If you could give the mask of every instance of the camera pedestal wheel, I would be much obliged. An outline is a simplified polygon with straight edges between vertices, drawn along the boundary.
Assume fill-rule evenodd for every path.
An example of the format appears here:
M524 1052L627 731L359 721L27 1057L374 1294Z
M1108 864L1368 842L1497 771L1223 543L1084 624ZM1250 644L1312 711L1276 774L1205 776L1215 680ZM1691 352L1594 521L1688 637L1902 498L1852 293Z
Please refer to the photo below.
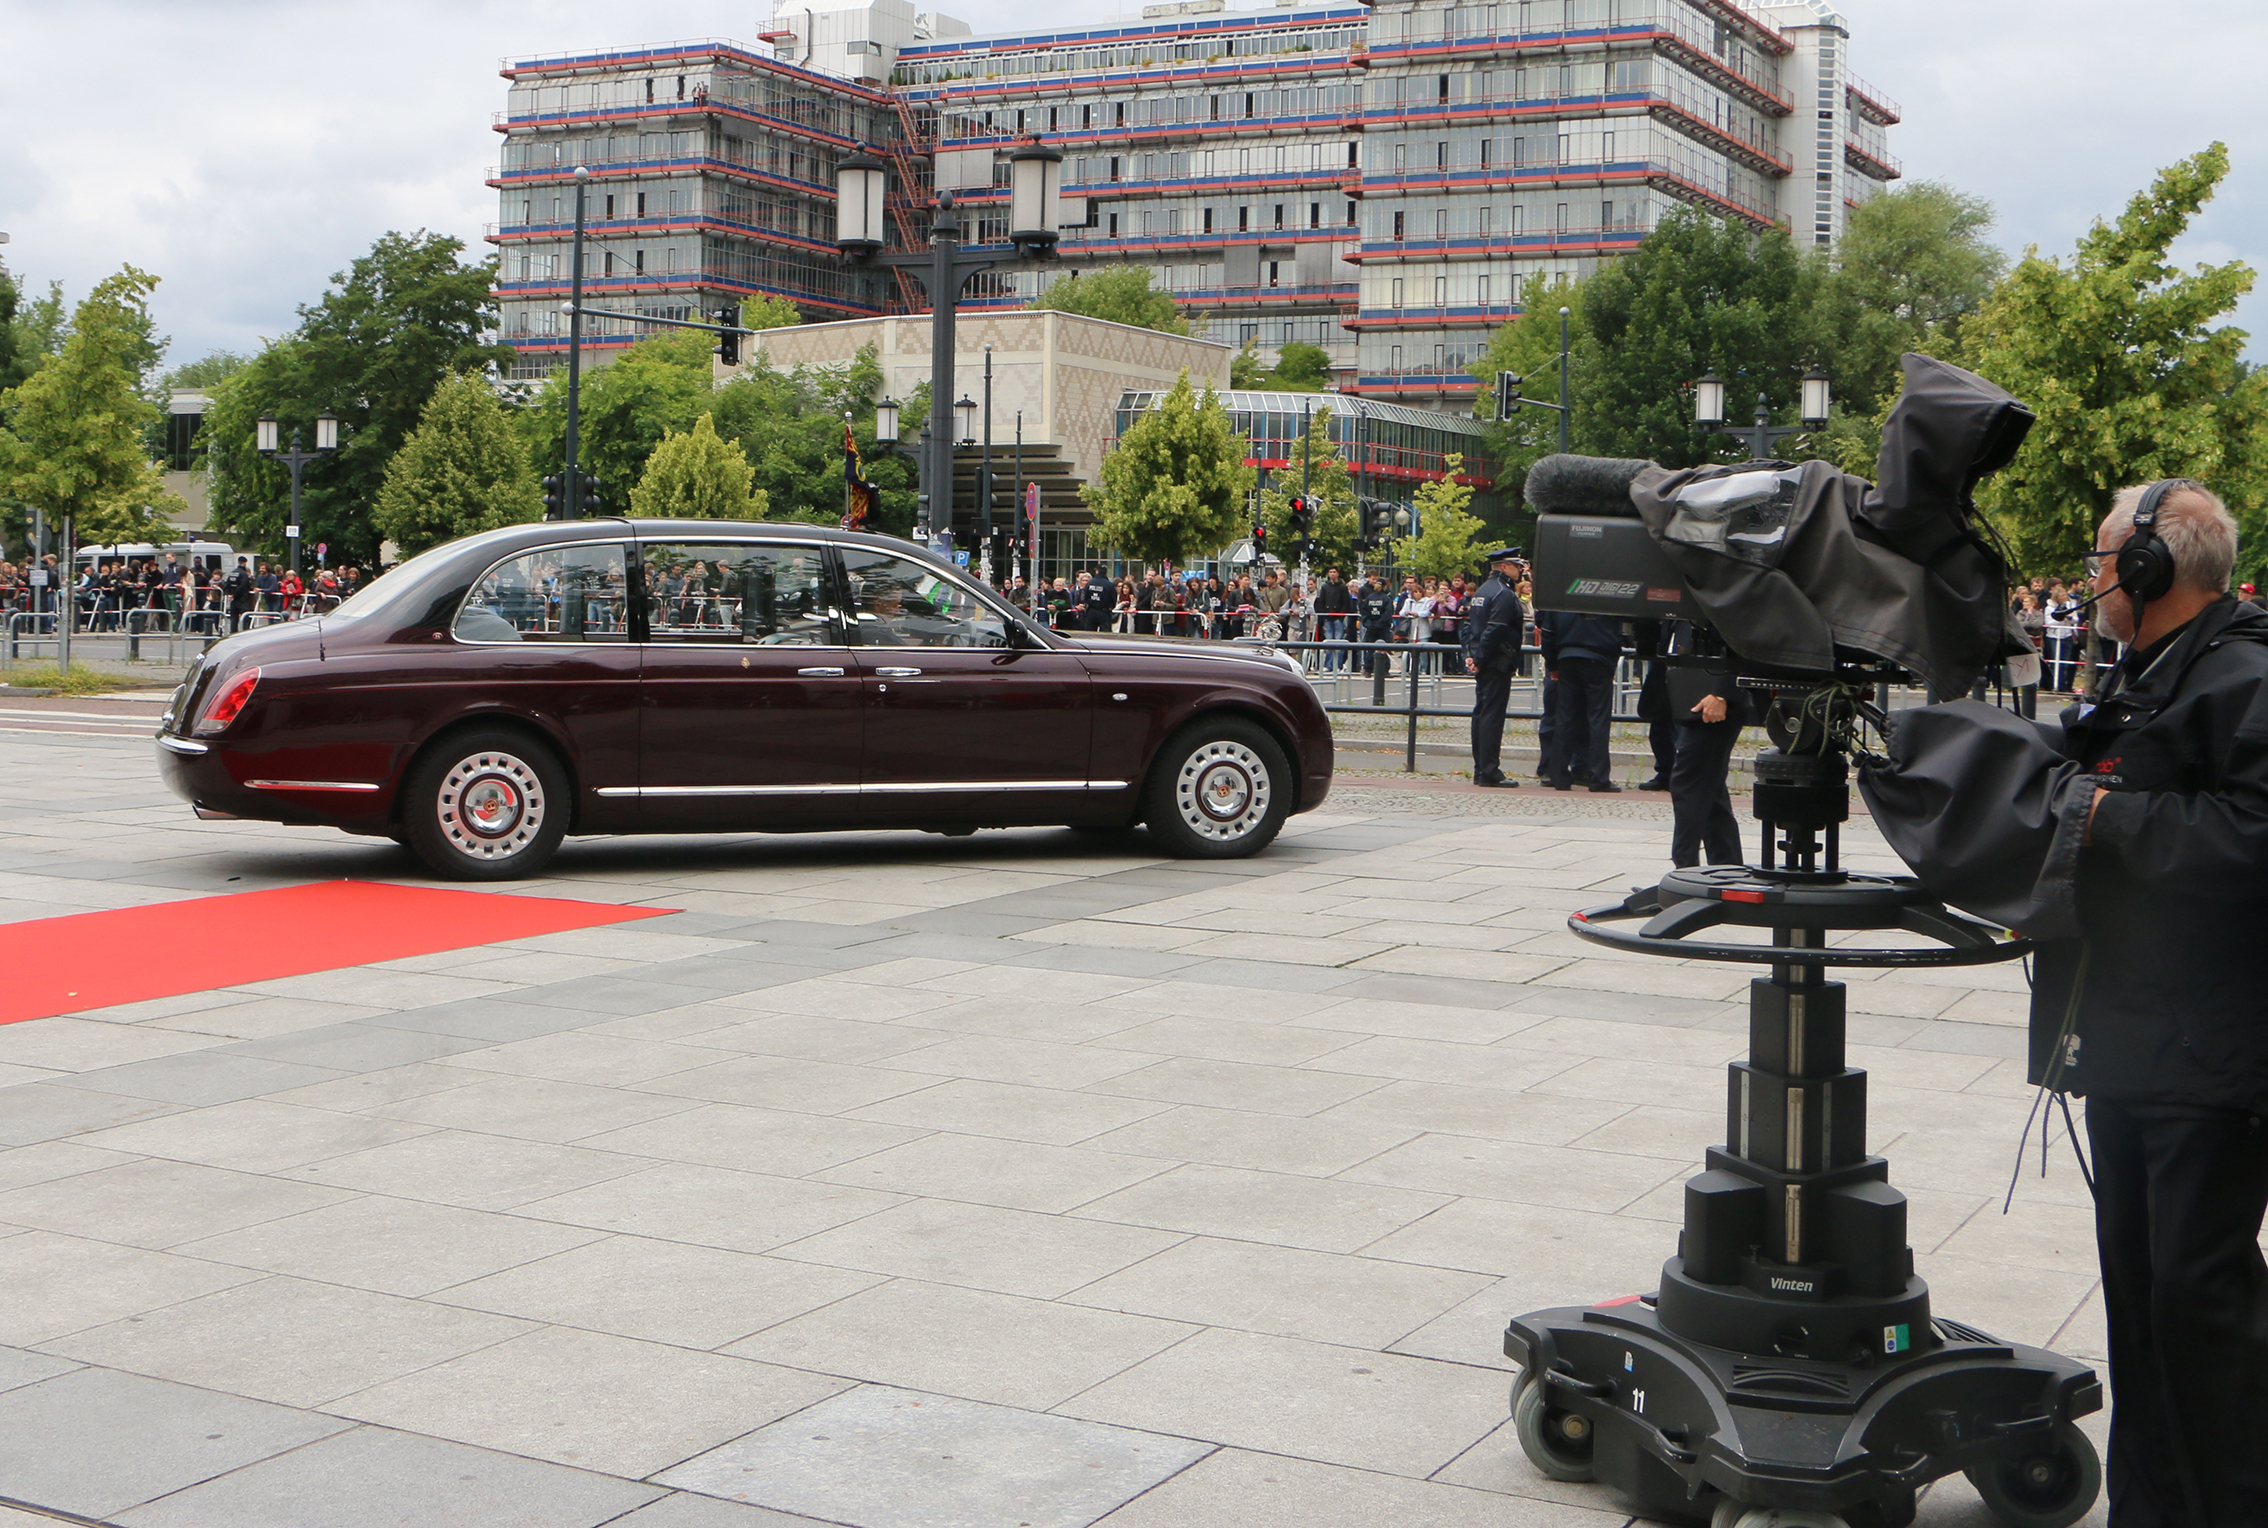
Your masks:
M2085 1514L2100 1489L2100 1465L2075 1420L2101 1407L2101 1385L2083 1362L2004 1341L1935 1315L1906 1241L1906 1199L1890 1184L1888 1163L1865 1152L1866 1073L1846 1065L1844 989L1825 968L1973 964L2015 958L2030 946L1938 903L1911 878L1844 872L1836 864L1835 828L1848 813L1842 758L1771 751L1759 760L1756 812L1766 820L1762 866L1679 870L1622 902L1573 915L1572 933L1630 951L1770 966L1750 987L1750 1053L1728 1067L1726 1142L1685 1185L1685 1225L1654 1294L1522 1315L1507 1326L1503 1351L1523 1367L1514 1405L1523 1452L1553 1479L1596 1478L1658 1515L1711 1522L1713 1528L1904 1528L1921 1485L1963 1471L2009 1528L2063 1528ZM1929 943L1835 944L1834 937L1870 930ZM1579 1451L1588 1475L1562 1474Z

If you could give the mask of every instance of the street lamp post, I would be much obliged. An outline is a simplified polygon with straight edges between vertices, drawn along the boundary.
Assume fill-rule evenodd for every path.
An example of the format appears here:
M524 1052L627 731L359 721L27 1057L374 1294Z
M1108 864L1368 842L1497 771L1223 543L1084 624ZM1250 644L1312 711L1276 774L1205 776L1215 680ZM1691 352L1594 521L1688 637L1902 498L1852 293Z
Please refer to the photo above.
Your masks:
M279 449L279 421L272 415L263 415L257 421L257 447L259 454L281 462L289 468L291 489L289 519L286 528L290 570L296 574L300 569L301 517L301 480L304 466L336 453L338 446L338 420L327 410L315 419L316 441L314 451L303 450L299 428L293 428L289 450Z
M591 176L587 164L575 167L575 230L571 256L569 315L568 380L563 443L563 517L576 519L582 515L582 496L578 479L580 354L583 320L584 247L586 228L587 192Z
M923 280L932 305L932 417L954 393L955 321L958 298L971 277L1010 262L989 252L963 248L961 224L950 192L938 193L928 251L883 252L887 164L878 156L862 151L846 157L837 166L837 245L852 263L909 270ZM1034 139L1011 154L1011 209L1009 236L1019 261L1034 262L1053 258L1060 221L1061 152ZM954 433L942 426L929 432L918 540L950 536Z
M991 464L992 424L993 345L989 341L984 345L982 453L976 481L978 503L979 555L978 559L980 576L988 588L992 586L993 509L993 489Z
M1734 426L1725 421L1725 383L1713 373L1705 375L1695 383L1695 422L1705 432L1724 434L1746 445L1750 461L1763 461L1782 438L1813 432L1827 424L1831 403L1830 378L1816 366L1801 379L1801 424L1779 428L1770 424L1770 411L1765 394L1759 391L1752 425Z

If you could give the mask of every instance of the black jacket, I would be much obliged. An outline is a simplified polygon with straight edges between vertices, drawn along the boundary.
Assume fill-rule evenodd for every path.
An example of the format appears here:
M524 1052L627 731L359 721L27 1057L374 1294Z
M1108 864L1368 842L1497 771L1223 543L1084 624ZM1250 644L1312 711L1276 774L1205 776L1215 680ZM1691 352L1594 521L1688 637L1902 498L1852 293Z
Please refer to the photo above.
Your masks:
M1562 658L1584 658L1612 662L1622 655L1621 623L1607 617L1577 614L1573 612L1546 610L1538 615L1538 640L1547 668L1555 668Z
M2268 984L2257 958L2268 919L2268 613L2224 597L2188 624L2155 663L2082 716L2076 706L2064 714L2064 751L2107 789L2078 862L2077 899L2081 939L2044 948L2037 965L2032 1014L2034 1073L2046 1071L2076 982L2080 995L2062 1083L2070 1090L2268 1110Z
M1473 662L1477 671L1508 674L1517 669L1520 660L1526 616L1515 587L1494 571L1464 605L1461 627L1463 656Z
M1970 701L1902 713L1893 722L1889 762L1862 771L1861 786L1886 836L1927 887L1950 902L2039 938L2031 1006L2030 1079L2074 1092L2268 1111L2268 983L2256 958L2268 921L2268 613L2224 597L2195 617L2139 675L2117 674L2101 705L2066 710L2060 728L2030 723Z
M1347 584L1336 580L1326 580L1317 591L1314 607L1319 614L1336 614L1343 615L1352 611L1353 603Z

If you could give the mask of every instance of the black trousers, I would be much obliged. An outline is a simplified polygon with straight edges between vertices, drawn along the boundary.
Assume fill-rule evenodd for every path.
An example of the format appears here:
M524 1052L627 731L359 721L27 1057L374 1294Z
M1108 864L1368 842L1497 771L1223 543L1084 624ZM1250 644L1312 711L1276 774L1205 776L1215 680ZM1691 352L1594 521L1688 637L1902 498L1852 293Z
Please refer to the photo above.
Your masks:
M1557 767L1548 775L1551 783L1607 784L1611 779L1611 715L1615 662L1605 659L1565 657L1558 661L1554 712Z
M1559 771L1558 761L1560 740L1557 725L1558 682L1550 677L1547 668L1539 686L1539 717L1537 725L1539 755L1536 778L1547 781L1557 778Z
M1642 682L1638 705L1639 714L1648 721L1648 740L1655 776L1666 780L1672 772L1677 751L1678 719L1670 714L1668 691L1668 665L1660 659L1648 661Z
M2268 1522L2268 1452L2260 1442L2268 1420L2268 1273L2257 1242L2268 1200L2268 1122L2237 1109L2149 1103L2097 1096L2087 1101L2087 1121L2097 1187L2097 1233L2109 1337L2112 1414L2107 1480L2111 1528L2248 1528Z
M1681 869L1700 865L1704 856L1710 864L1740 864L1743 859L1739 822L1730 804L1728 786L1729 763L1742 728L1738 721L1676 723L1677 751L1668 778L1673 810L1672 860Z
M1512 675L1510 667L1499 669L1484 669L1477 674L1474 706L1471 722L1471 744L1473 763L1473 778L1477 783L1502 779L1501 746Z

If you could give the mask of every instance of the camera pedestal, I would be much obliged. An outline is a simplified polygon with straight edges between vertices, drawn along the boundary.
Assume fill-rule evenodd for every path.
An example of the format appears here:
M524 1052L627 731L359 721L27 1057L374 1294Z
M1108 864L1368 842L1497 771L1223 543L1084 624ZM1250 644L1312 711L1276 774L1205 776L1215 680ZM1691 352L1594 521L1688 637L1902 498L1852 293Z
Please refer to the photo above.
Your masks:
M1844 872L1836 867L1836 833L1849 808L1841 757L1771 752L1759 758L1755 808L1765 827L1762 866L1679 870L1621 903L1574 915L1571 930L1594 942L1661 955L1770 964L1773 974L1751 983L1749 1057L1728 1067L1727 1142L1685 1186L1685 1225L1655 1294L1527 1314L1508 1324L1503 1351L1522 1366L1513 1406L1523 1450L1548 1476L1609 1483L1653 1513L1734 1528L1753 1509L1795 1509L1860 1528L1900 1528L1912 1520L1917 1487L1963 1470L1996 1514L2015 1528L2061 1528L2084 1515L2100 1488L2100 1462L2074 1420L2101 1407L2101 1387L2087 1365L1935 1317L1905 1238L1905 1197L1890 1185L1887 1162L1865 1154L1865 1072L1845 1065L1844 988L1824 968L1974 964L2015 958L2027 946L1936 902L1910 878ZM1934 942L1890 949L1831 944L1834 934L1896 929ZM1768 930L1769 944L1694 937L1726 927Z

